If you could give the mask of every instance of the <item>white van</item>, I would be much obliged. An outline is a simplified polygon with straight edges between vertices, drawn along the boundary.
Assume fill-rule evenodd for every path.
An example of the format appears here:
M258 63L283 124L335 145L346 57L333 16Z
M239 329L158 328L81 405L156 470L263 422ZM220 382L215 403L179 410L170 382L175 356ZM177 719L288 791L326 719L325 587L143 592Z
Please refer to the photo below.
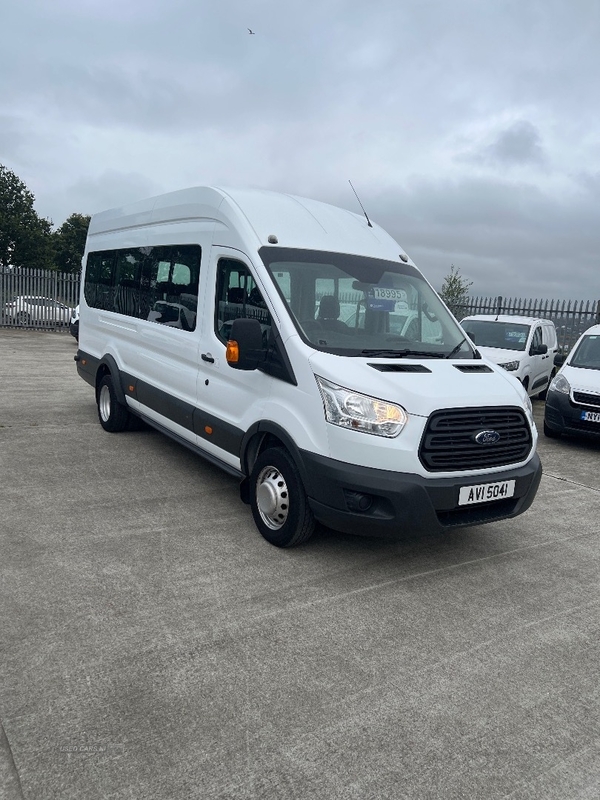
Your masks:
M555 357L556 366L562 366L550 385L545 405L544 434L551 438L559 438L563 433L577 435L600 436L600 325L594 325L583 333L565 360L563 356Z
M538 488L542 469L536 451L537 434L527 393L503 370L484 362L446 307L399 245L380 228L359 215L312 200L262 191L194 187L95 215L91 220L84 257L77 369L95 390L100 423L107 432L124 431L137 416L240 479L242 500L250 504L258 530L272 544L283 547L299 544L309 538L317 521L338 530L369 535L432 532L516 516L529 507ZM415 314L410 336L396 333L389 321L401 302ZM342 303L355 308L356 323L349 327L340 317ZM432 342L431 322L439 332Z
M521 382L530 396L538 396L544 400L548 385L556 373L554 357L557 352L557 338L555 326L551 320L517 315L482 315L465 316L461 324L484 357L501 366Z

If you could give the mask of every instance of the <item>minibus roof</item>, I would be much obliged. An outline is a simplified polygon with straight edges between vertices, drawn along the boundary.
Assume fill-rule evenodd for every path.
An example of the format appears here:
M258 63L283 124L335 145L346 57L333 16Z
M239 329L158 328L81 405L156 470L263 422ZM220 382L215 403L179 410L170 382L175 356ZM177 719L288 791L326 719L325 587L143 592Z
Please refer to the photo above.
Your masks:
M370 228L364 215L311 199L264 190L238 189L210 187L194 187L158 196L96 214L91 219L89 236L104 234L167 223L198 222L204 229L208 223L213 226L215 244L238 246L241 242L256 249L274 244L283 247L353 253L397 261L403 251L394 239L374 222ZM235 244L231 239L240 239Z

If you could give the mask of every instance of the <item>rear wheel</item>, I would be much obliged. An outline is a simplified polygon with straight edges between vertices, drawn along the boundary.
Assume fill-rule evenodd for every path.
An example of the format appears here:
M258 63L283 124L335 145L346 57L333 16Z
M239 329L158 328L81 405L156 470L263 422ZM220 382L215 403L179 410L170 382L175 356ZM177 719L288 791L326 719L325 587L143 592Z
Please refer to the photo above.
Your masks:
M130 426L131 415L125 406L118 402L114 386L112 375L105 375L102 379L98 388L97 398L98 414L100 423L105 431L112 432L120 432L125 430Z
M295 464L285 449L272 447L260 454L255 463L250 476L250 503L255 524L263 537L272 544L279 547L290 547L305 543L314 532L315 522L301 478Z

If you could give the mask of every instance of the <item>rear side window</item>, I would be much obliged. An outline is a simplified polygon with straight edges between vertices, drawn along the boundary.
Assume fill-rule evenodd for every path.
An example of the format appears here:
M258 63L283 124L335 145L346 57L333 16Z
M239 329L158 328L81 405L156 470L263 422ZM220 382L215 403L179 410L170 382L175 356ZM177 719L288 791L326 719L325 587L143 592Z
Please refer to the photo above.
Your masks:
M556 345L556 336L555 327L552 325L543 325L542 330L543 343L547 345L549 350L555 349Z
M107 251L89 253L87 261L84 292L86 301L89 306L103 310L113 310L114 304L115 264L116 251Z
M194 330L196 326L201 255L200 245L169 245L156 247L128 248L89 253L86 266L84 293L86 301L91 307L190 331Z

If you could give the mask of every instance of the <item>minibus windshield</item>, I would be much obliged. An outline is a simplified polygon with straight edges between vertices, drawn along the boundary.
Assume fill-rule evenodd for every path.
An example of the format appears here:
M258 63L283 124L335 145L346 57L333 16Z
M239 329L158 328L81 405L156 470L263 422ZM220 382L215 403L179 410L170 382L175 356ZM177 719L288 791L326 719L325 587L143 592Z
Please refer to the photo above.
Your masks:
M477 346L520 351L524 352L531 326L525 324L478 320L462 320L462 326Z
M406 358L479 358L464 336L454 319L417 269L408 264L347 254L286 248L264 247L259 252L302 338L317 350L348 356Z
M571 359L569 362L570 366L588 369L600 369L600 336L595 335L584 336Z

